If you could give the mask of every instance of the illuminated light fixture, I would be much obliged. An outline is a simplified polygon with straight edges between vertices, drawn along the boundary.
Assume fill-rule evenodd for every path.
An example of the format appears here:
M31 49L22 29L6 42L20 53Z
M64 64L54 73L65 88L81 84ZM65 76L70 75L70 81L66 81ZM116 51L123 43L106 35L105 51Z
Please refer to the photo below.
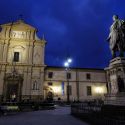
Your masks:
M101 87L96 87L95 90L96 93L99 94L103 93L103 88Z
M73 62L72 61L72 59L70 58L66 61L69 63Z
M72 64L72 59L70 58L68 58L64 64L65 67L69 67L70 65L71 62Z
M52 86L52 88L54 92L55 93L57 93L55 94L61 93L61 87L54 86L53 88Z
M69 67L69 63L67 62L65 62L64 65L65 67Z

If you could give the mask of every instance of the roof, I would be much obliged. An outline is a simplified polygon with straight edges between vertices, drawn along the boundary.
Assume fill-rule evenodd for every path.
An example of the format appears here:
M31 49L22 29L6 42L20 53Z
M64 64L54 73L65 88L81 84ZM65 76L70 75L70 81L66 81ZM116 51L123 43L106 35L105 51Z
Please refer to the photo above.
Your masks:
M98 71L104 71L104 69L98 68L84 68L74 67L70 67L70 69L75 70L85 70ZM46 69L58 69L56 70L60 69L63 69L64 71L65 67L53 66L47 66Z
M25 20L17 20L16 22L6 23L8 24L3 24L0 26L4 26L2 27L7 26L8 27L9 26L10 27L11 25L12 29L17 30L35 30L37 29L28 24L23 21Z

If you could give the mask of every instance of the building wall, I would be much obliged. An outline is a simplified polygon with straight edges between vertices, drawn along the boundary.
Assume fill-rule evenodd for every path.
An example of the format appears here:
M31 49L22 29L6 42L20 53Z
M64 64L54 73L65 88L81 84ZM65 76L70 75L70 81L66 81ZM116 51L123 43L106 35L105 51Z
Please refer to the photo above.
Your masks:
M70 99L71 101L76 100L84 101L85 100L104 98L104 94L107 93L106 82L105 72L104 70L92 69L69 69L71 70L67 72L70 73L71 73L71 79L67 80L69 81L69 84L72 88L72 94L70 95ZM67 87L67 81L66 72L64 68L54 67L47 67L45 71L45 79L44 86L52 88L54 94L54 98L57 99L60 97L62 100L66 100L67 98L67 90L66 85ZM91 95L87 95L87 86L90 86L91 88ZM48 78L48 76L49 72L53 72L53 76L52 78ZM64 83L64 94L62 94L62 83ZM91 79L87 79L86 76L88 74L90 74ZM52 85L48 85L51 81ZM56 88L58 90L53 90Z
M37 35L37 30L33 27L27 24L21 20L18 20L17 22L0 25L2 27L2 31L0 33L0 88L0 96L4 98L5 98L7 92L7 88L8 82L15 83L14 79L21 80L22 83L19 82L20 85L22 89L20 95L23 100L28 99L35 99L37 100L42 98L46 99L48 95L49 90L50 91L54 94L54 98L57 100L59 97L63 100L67 100L67 87L68 81L72 89L70 97L70 100L85 100L99 98L103 98L104 93L106 93L106 79L104 70L94 69L83 69L73 68L68 71L67 71L63 68L57 67L47 67L44 63L44 55L45 57L44 51L46 42L43 37L43 39L39 39ZM14 52L19 52L19 60L18 62L14 62ZM91 89L91 93L92 95L87 96L87 87L88 85ZM52 78L48 78L48 74L49 72L53 72L53 76ZM71 73L71 78L67 80L67 72ZM86 74L90 74L90 79L86 79ZM48 83L52 83L52 85L48 85Z

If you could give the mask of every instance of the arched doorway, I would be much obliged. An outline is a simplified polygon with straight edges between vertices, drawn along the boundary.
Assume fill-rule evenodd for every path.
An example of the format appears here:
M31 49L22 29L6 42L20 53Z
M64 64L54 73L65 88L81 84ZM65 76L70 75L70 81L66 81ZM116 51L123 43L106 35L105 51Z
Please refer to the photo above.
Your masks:
M53 101L54 95L53 89L47 86L44 86L44 99L49 101Z
M13 101L19 102L20 101L21 101L22 90L23 76L19 74L6 74L4 80L4 87L3 94L4 100L5 102L10 101L8 102Z
M52 101L53 101L53 99L54 95L52 91L48 91L47 96L47 100Z

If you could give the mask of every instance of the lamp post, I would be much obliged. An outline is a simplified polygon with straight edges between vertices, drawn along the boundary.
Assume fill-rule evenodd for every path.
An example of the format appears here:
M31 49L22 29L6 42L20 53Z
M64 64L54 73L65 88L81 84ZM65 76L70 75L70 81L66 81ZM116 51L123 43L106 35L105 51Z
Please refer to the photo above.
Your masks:
M69 105L70 99L69 86L69 74L68 73L70 72L68 72L70 68L70 64L72 63L72 59L71 58L67 58L67 59L64 64L65 69L66 67L66 71L67 85L67 102Z

